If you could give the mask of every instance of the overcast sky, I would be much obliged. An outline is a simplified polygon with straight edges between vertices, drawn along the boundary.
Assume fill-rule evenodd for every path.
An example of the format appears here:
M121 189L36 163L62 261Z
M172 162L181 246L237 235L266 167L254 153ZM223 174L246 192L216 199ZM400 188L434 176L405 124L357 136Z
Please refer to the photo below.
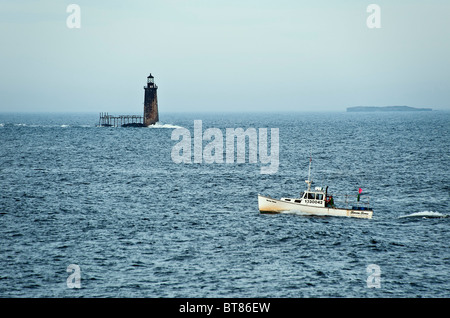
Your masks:
M117 112L122 114L142 112L145 80L150 72L155 76L160 112L197 111L345 111L346 107L362 105L404 105L450 110L450 0L405 1L317 0L313 1L289 0L266 1L226 0L209 0L69 1L0 0L0 111ZM66 8L73 2L81 7L81 28L68 29ZM381 28L369 29L365 21L371 14L365 10L373 2L381 7Z

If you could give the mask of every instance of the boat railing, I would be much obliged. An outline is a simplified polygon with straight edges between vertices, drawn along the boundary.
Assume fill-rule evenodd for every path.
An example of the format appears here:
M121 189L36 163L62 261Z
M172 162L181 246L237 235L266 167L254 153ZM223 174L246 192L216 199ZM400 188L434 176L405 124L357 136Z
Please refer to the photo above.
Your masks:
M358 199L358 195L342 194L337 194L331 193L327 195L329 196L333 196L333 200L336 206L336 201L338 204L345 204L345 208L347 209L351 208L352 209L369 209L370 207L370 197L362 195L359 195L359 201Z

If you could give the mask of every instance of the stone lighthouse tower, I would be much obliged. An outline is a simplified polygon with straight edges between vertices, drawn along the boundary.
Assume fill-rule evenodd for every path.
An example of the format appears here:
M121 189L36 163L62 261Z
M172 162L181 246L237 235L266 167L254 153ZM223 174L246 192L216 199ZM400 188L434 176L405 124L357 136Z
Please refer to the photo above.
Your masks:
M154 77L150 74L147 78L147 86L144 86L145 93L144 100L144 115L143 122L144 126L152 125L159 121L158 107L157 96L157 87L154 83Z

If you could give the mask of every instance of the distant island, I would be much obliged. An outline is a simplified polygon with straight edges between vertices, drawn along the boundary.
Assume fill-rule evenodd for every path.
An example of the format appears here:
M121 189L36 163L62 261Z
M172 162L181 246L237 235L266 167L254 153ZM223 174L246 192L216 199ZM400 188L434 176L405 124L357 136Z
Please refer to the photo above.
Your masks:
M432 109L430 108L418 108L407 106L385 106L381 107L375 106L357 106L353 107L349 107L347 108L347 112L371 112L392 111L432 111Z

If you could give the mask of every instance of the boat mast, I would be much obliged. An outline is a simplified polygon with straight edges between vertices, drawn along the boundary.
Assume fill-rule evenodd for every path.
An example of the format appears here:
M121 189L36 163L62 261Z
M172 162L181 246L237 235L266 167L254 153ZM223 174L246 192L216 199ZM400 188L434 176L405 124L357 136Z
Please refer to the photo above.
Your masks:
M308 184L308 189L306 190L310 191L311 185L312 182L310 177L311 169L312 155L310 154L309 168L308 175L308 180L304 181Z

